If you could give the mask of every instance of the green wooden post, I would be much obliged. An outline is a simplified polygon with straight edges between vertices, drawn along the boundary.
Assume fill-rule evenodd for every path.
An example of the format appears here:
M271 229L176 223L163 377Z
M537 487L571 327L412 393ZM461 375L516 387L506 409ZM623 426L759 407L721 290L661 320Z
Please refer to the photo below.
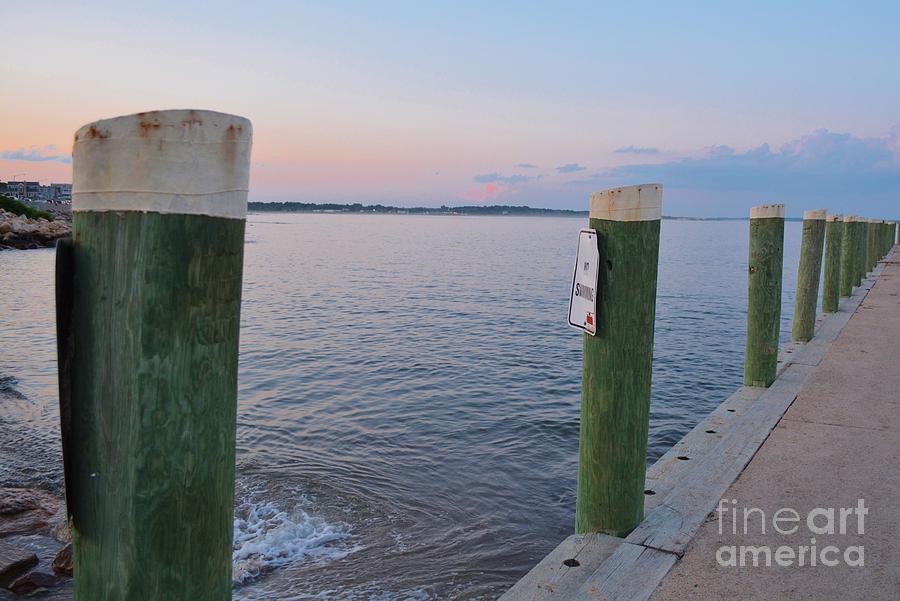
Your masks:
M868 232L869 228L868 219L861 217L859 223L860 232L859 239L859 253L858 262L859 286L866 279L868 271L866 262L867 248Z
M875 250L876 254L876 263L883 255L884 235L883 220L876 220Z
M840 293L843 237L844 224L841 215L829 215L826 220L825 267L824 271L822 309L824 313L833 313L838 310Z
M747 335L744 368L744 382L745 386L769 387L776 378L780 328L782 283L784 224L784 204L758 206L751 209L750 220Z
M804 211L802 231L801 254L798 270L797 287L792 327L792 340L804 342L808 341L814 336L820 276L822 270L823 248L825 237L825 227L826 209Z
M877 263L878 258L877 247L877 221L873 219L868 219L867 224L866 255L866 272L869 273L873 271Z
M883 220L876 220L875 225L875 239L874 244L875 248L876 262L880 260L883 255L882 251L884 242L884 235Z
M843 220L844 225L843 230L841 257L840 286L840 297L850 297L855 283L856 268L855 264L856 250L856 237L858 233L855 221L857 217L850 215L846 215Z
M70 510L73 516L75 599L86 601L117 601L125 599L220 600L231 598L236 406L239 320L251 126L245 118L207 111L174 110L139 114L100 121L81 128L75 135L73 158L73 231L74 287L72 315L71 454Z
M589 224L597 231L601 263L599 275L596 336L584 334L584 348L579 461L576 512L577 533L600 532L623 537L643 519L645 480L661 210L661 186L655 183L596 192L591 197Z
M868 277L870 269L869 264L869 239L871 234L872 228L870 223L871 219L865 218L862 222L863 230L861 248L860 252L862 253L862 277L860 278L860 282Z
M855 271L854 286L859 287L865 277L865 243L867 236L867 219L857 215L854 221L854 226L856 230L855 241L856 245L855 252Z

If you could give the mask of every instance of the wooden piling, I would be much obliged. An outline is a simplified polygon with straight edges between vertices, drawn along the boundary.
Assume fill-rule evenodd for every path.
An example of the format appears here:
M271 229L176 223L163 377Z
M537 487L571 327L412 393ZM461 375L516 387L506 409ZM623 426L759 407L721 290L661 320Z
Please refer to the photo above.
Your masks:
M874 248L875 258L875 262L879 261L883 255L882 253L883 239L883 222L880 220L875 220Z
M809 341L814 335L820 278L822 266L826 221L826 209L804 211L802 230L801 252L798 270L797 286L792 326L792 340L804 342Z
M843 241L843 221L841 215L829 215L826 220L826 237L825 248L822 308L823 313L832 313L838 311L840 293L842 249Z
M854 286L859 288L865 276L865 243L867 236L867 220L860 216L856 216L852 225L856 231L854 241L855 241L854 258Z
M236 398L242 267L252 125L244 118L207 111L175 110L140 114L100 121L81 128L75 135L73 158L73 252L75 277L72 318L71 418L72 476L69 502L73 517L75 599L98 601L130 599L221 600L231 598Z
M884 230L883 226L884 224L882 220L876 220L875 248L876 256L876 261L880 260L883 255L884 235Z
M878 258L877 245L877 232L878 224L877 220L869 219L867 223L866 254L866 272L869 273L873 271L877 263Z
M584 334L584 353L576 514L576 533L600 532L618 536L626 536L643 518L645 479L661 209L661 186L656 183L594 192L590 202L590 227L597 230L601 264L599 275L596 336Z
M856 267L855 261L856 257L856 238L858 234L858 230L855 223L856 217L852 215L848 215L843 217L843 223L840 280L840 286L839 288L841 297L850 297L852 294L852 290L855 285Z
M860 221L861 234L860 235L860 285L866 278L869 270L867 258L868 252L869 224L869 219L864 217Z
M858 220L857 226L859 230L858 241L858 285L861 285L862 281L866 278L867 269L866 268L866 247L868 236L868 218L860 216Z
M744 384L748 386L769 387L776 377L780 330L784 228L784 204L758 206L751 209L750 218L747 331L744 369Z

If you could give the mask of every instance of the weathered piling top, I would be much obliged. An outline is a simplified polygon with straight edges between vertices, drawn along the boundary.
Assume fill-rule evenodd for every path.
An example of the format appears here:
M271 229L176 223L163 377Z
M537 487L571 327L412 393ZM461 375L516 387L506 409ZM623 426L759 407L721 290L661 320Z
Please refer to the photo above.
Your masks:
M826 219L827 213L827 209L818 209L805 211L804 210L803 217L804 220L822 220Z
M750 213L750 219L775 218L784 218L784 204L767 204L765 205L761 205L751 208Z
M251 122L242 117L206 110L181 109L147 112L101 120L83 126L74 134L72 211L146 211L163 213L196 214L239 219L245 218L252 136Z
M661 218L661 208L662 186L658 184L646 184L610 189L592 193L590 200L590 218L614 221L640 221L657 220Z

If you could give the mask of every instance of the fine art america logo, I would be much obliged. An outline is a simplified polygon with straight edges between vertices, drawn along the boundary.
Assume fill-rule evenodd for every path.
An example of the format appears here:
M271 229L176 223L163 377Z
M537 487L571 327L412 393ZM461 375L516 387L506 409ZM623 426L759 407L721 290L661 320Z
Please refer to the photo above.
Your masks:
M716 559L719 565L726 567L805 567L846 565L852 567L861 567L865 565L865 550L863 545L845 545L823 544L837 541L823 538L843 535L849 537L863 536L865 529L865 517L869 511L863 499L858 499L855 507L816 507L804 515L792 508L780 508L770 515L758 507L743 507L739 511L736 499L721 499L716 511L719 535L730 534L751 540L755 537L768 536L778 536L791 537L792 542L800 537L804 544L758 545L723 545L716 550Z

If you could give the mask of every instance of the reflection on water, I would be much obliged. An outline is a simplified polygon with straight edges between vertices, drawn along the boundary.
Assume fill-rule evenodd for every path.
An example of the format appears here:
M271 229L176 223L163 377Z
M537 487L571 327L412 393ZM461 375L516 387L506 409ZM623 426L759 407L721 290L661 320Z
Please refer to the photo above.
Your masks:
M580 220L563 218L457 217L259 214L249 218L242 320L235 531L235 599L494 599L573 529L581 359L581 335L566 325L567 295ZM649 458L654 460L740 384L745 320L747 222L663 222L662 231ZM52 289L53 251L0 252L0 376L15 376L28 399L0 409L3 451L25 444L41 453L43 460L3 458L1 480L59 486ZM786 233L783 339L788 335L801 225L788 223Z

